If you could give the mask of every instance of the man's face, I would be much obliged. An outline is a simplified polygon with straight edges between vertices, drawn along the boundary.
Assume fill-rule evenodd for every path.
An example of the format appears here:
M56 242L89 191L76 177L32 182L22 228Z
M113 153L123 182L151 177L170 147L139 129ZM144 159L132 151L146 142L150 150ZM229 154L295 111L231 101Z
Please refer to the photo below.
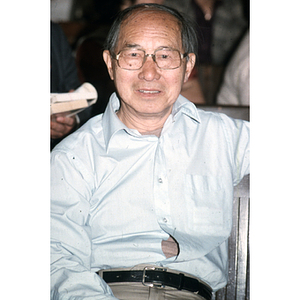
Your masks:
M117 65L117 61L111 58L108 51L104 51L104 59L107 65L110 76L113 79L121 101L121 108L136 114L159 116L160 114L164 115L170 113L173 105L180 93L183 83L187 81L195 63L195 55L191 54L187 63L185 58L180 67L176 69L168 70L159 69L151 57L147 57L146 61L141 69L137 70L126 70L122 69ZM121 50L130 47L143 50L148 54L153 54L155 50L164 47L176 49L183 53L181 38L181 33L175 17L163 12L144 11L135 13L126 20L121 27L118 43L115 53L117 54Z

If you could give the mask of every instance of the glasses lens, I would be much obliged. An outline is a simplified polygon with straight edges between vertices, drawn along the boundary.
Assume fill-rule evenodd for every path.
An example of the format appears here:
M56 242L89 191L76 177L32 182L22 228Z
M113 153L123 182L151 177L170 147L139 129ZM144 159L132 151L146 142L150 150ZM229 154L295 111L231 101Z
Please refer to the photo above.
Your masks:
M155 52L155 56L156 62L159 68L166 69L173 69L178 68L181 64L181 57L179 51L170 49L165 49L167 50L159 50Z
M118 62L119 60L119 66L124 69L133 70L141 68L142 66L145 54L144 52L145 51L128 49L129 50L123 50L120 52Z

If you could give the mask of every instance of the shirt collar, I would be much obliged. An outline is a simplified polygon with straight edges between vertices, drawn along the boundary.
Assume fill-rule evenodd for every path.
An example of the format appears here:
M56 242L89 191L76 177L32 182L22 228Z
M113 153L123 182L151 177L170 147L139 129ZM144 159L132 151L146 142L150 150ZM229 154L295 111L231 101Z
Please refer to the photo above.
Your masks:
M113 135L117 132L122 130L126 130L127 128L119 119L116 113L119 109L120 105L120 102L116 94L117 93L113 93L110 98L107 106L105 111L103 115L103 128L106 147L106 150L108 150L108 146L111 139Z
M103 121L104 135L106 146L106 150L108 150L108 146L111 139L118 131L135 132L127 128L127 126L122 123L119 119L116 113L120 107L120 101L115 93L113 93L110 98L106 109L103 115ZM182 114L184 114L200 123L200 118L198 114L196 106L191 102L181 95L180 94L173 106L172 113L172 117L174 121Z
M174 104L173 108L172 113L174 120L176 120L176 117L180 115L180 113L184 114L193 119L199 123L201 122L196 106L190 101L181 95L179 95L179 96L175 103Z

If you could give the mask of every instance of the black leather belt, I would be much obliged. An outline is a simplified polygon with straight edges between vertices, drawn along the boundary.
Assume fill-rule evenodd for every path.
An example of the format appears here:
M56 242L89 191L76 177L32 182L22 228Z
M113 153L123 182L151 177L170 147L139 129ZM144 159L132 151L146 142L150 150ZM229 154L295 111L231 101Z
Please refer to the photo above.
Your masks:
M161 268L157 267L145 267L144 270L115 271L103 271L103 278L106 283L121 282L141 282L143 285L153 287L159 287L163 288L165 286L176 288L179 290L184 290L192 292L201 296L208 300L211 300L212 290L207 286L203 284L196 279L186 276L182 273L178 274L167 272L166 269Z

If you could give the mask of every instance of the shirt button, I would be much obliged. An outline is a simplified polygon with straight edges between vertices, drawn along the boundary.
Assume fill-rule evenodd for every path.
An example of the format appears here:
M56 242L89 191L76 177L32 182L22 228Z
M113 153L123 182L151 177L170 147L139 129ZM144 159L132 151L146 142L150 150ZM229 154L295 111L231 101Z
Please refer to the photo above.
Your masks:
M159 183L163 183L163 182L162 178L159 178L158 181Z
M163 222L166 223L168 222L167 218L163 218Z

